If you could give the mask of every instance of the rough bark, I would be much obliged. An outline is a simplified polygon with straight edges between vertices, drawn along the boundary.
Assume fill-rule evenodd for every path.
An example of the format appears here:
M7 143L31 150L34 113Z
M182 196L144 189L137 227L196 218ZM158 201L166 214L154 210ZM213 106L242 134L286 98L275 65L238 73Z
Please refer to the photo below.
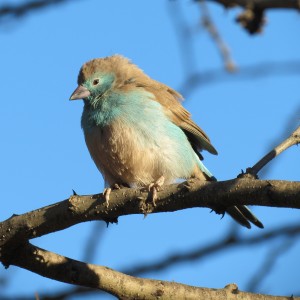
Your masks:
M296 182L269 180L236 179L220 182L205 182L197 180L190 180L181 184L166 186L163 190L158 193L158 199L155 206L148 199L148 192L144 189L124 189L112 191L108 209L102 194L90 195L83 196L75 195L66 200L20 215L14 215L6 221L0 223L0 242L1 252L4 252L7 247L15 247L23 243L28 240L53 232L61 230L82 222L96 220L102 220L106 222L117 222L118 217L133 214L143 214L165 212L171 212L188 208L203 207L211 208L220 214L223 214L227 207L235 205L255 205L275 207L300 208L300 182Z
M29 270L46 277L64 282L102 290L114 295L120 299L145 299L149 300L166 299L176 299L221 300L234 300L238 299L249 300L287 300L292 298L290 297L275 296L256 294L239 291L238 287L234 284L230 284L222 289L215 289L195 287L174 282L147 279L134 277L118 272L106 267L83 263L42 249L27 243L15 249L10 262L15 265ZM300 298L293 297L296 300Z

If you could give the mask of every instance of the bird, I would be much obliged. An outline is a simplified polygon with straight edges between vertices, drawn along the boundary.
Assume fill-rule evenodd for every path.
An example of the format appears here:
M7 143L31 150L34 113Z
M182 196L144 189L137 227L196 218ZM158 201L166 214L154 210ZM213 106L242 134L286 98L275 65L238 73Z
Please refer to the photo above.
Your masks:
M191 119L191 115L181 104L183 98L180 93L168 86L151 78L140 68L122 55L115 54L107 57L93 59L83 64L78 75L78 85L69 100L83 99L84 105L81 122L86 144L91 156L104 179L106 188L104 194L108 205L110 191L115 188L122 187L146 187L153 190L153 195L163 185L173 183L179 180L194 178L207 181L215 181L215 178L202 162L203 158L201 151L205 150L217 156L217 151L204 131ZM251 223L263 229L263 225L247 206L239 205L227 208L226 212L241 225L251 229Z

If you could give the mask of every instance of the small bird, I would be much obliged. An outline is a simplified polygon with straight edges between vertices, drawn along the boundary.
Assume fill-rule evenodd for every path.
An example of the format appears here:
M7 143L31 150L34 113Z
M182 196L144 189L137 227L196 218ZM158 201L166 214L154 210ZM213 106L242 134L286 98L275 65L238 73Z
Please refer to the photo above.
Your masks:
M205 150L216 155L216 151L205 132L192 121L190 113L181 104L182 96L176 91L164 84L152 79L128 59L120 55L115 55L103 58L97 58L87 62L81 67L78 77L78 86L71 96L69 100L83 99L84 106L81 123L88 149L97 167L104 177L105 183L108 188L103 192L108 203L110 190L119 186L130 187L147 187L152 190L154 195L161 185L172 183L179 179L196 178L202 180L215 181L214 177L201 161L203 158L199 151ZM232 206L225 211L239 223L247 228L251 228L250 222L263 229L262 224L251 212L246 206ZM155 205L155 195L153 199Z

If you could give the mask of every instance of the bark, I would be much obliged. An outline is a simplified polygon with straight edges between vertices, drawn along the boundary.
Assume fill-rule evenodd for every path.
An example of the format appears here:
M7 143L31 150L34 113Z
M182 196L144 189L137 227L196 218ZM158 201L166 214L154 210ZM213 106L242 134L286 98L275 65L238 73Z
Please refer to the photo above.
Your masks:
M102 220L106 222L117 222L118 217L130 214L169 212L194 207L209 207L222 214L228 207L234 205L255 205L296 208L300 208L300 182L294 182L270 180L255 180L247 173L243 178L220 182L205 182L193 179L183 183L167 186L158 193L158 199L155 204L148 200L148 191L144 189L124 189L112 191L108 208L102 194L80 196L76 194L61 202L20 215L14 215L6 221L0 223L0 260L4 266L15 265L49 278L68 283L104 290L122 299L174 299L175 296L179 299L289 299L285 297L278 297L240 292L237 287L231 285L221 290L194 287L177 283L171 282L138 278L123 274L105 267L88 264L70 259L36 247L30 244L29 240L43 235L70 227L81 222L96 220Z
M275 180L256 180L243 178L219 182L206 182L193 179L183 183L165 186L163 190L158 193L158 199L155 206L148 198L148 192L144 189L124 189L112 191L110 198L109 207L107 207L102 194L90 195L83 196L75 195L63 201L20 215L14 215L6 221L0 223L0 241L1 253L5 252L7 248L15 247L31 239L42 236L49 233L61 230L82 222L97 220L102 220L106 222L117 222L118 217L133 214L144 214L164 212L171 212L188 208L203 207L211 208L220 214L224 213L227 207L235 205L254 205L275 207L300 208L300 182L294 182Z
M297 297L289 297L275 296L256 294L239 291L238 287L234 284L230 284L222 289L215 289L195 287L174 282L146 279L134 277L118 272L106 267L83 263L42 249L28 243L15 249L10 262L15 265L29 270L46 277L64 282L102 290L114 295L120 299L147 299L151 300L176 299L221 300L235 300L239 299L248 300L267 300L300 299Z

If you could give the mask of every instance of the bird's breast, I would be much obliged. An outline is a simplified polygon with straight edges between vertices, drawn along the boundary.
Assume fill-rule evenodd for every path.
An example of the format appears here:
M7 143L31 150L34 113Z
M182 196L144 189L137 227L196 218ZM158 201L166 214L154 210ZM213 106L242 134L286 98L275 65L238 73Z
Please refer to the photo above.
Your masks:
M192 174L198 159L185 135L183 131L168 118L161 106L157 101L153 101L153 95L146 93L134 93L121 98L115 98L109 99L111 105L105 109L94 111L89 114L84 111L82 119L82 126L85 134L86 144L95 163L104 176L106 181L111 185L115 183L125 183L131 185L143 186L155 181L163 175L166 183L171 182L178 178L188 178Z
M90 153L97 167L103 175L106 181L111 185L115 183L126 183L130 185L144 185L153 181L156 175L155 168L155 155L152 155L157 152L157 146L155 145L145 147L145 145L141 144L141 138L136 130L131 127L116 121L106 126L101 127L97 126L84 131L86 143ZM158 175L157 179L162 175Z

